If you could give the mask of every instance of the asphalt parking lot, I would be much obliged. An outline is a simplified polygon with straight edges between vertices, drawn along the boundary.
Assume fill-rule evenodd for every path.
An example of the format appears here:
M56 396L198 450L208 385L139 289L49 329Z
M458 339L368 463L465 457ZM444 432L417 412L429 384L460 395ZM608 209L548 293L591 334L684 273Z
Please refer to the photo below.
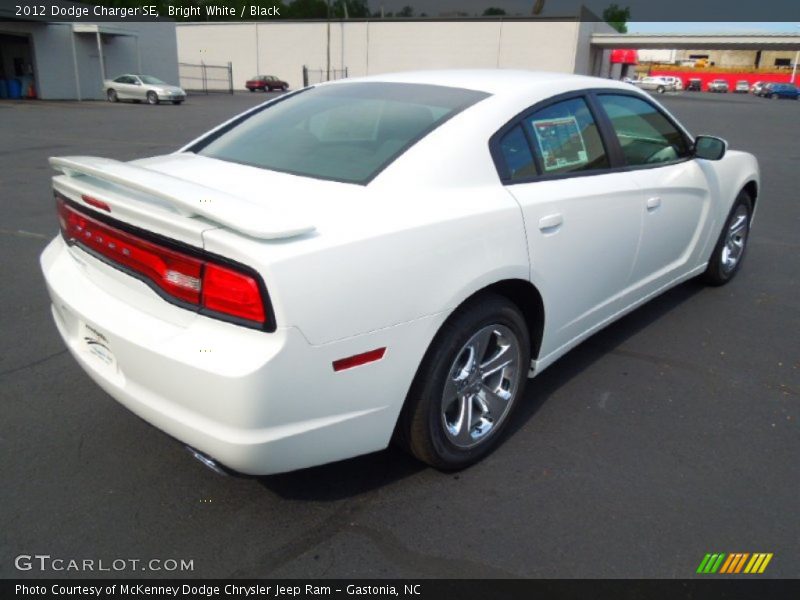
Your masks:
M800 102L764 100L748 96L679 93L658 98L695 133L716 134L760 158L763 182L748 255L738 278L727 287L712 289L689 281L594 336L530 383L507 442L483 463L458 474L441 474L394 450L291 474L261 478L220 477L193 460L175 441L130 414L92 383L65 350L53 324L37 257L57 229L46 158L53 155L84 154L129 159L171 151L211 126L264 99L262 94L192 97L183 105L34 102L0 102L0 254L0 507L0 578L44 575L14 569L14 556L39 553L67 559L193 559L194 571L182 573L124 571L116 575L224 577L689 577L707 552L774 552L766 577L796 577L800 572L800 523L796 514L800 488L798 412L800 397L800 207L798 184ZM84 576L92 573L48 572L44 576Z

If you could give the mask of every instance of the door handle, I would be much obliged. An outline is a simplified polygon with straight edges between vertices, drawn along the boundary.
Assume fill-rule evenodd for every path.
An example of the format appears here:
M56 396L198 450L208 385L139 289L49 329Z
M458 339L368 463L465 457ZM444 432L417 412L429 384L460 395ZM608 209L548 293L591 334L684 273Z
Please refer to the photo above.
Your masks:
M646 200L646 206L648 211L652 211L660 207L661 203L661 197L652 197Z
M541 231L548 233L552 232L559 228L563 223L563 215L560 213L553 214L541 217L538 223L538 226Z

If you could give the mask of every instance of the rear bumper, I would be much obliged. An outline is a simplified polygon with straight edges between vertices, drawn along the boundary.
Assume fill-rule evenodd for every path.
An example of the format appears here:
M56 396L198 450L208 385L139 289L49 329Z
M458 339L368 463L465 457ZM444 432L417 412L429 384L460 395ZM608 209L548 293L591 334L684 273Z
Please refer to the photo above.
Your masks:
M42 253L41 262L51 300L54 321L71 354L95 382L112 397L151 424L236 471L249 474L266 474L288 471L360 455L386 447L418 362L438 325L438 318L431 317L321 346L311 346L297 328L279 328L273 334L251 330L190 313L165 303L163 311L142 310L105 291L116 287L102 284L102 269L114 270L80 251L69 251L59 236ZM332 361L379 347L388 348L383 360L337 373L332 370ZM99 333L110 357L100 358L86 339L86 331ZM181 311L181 319L170 318L174 311Z

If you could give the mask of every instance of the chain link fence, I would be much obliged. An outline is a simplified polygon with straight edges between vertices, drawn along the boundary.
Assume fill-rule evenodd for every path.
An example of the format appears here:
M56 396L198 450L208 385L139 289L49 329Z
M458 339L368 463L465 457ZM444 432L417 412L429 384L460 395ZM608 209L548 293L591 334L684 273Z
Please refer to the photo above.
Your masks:
M232 62L225 65L216 65L179 63L180 86L188 92L208 94L213 93L233 93Z
M329 70L321 68L315 69L303 65L303 83L304 87L327 81L343 79L348 77L348 69L346 66L342 69L331 69Z

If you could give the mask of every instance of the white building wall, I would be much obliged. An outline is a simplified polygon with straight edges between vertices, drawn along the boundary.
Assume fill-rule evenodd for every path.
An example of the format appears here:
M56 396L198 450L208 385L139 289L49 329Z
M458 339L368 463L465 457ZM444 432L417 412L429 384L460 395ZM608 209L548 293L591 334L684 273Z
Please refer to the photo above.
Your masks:
M508 68L589 73L589 57L576 61L577 43L582 41L588 55L588 33L581 38L581 23L577 21L376 21L330 22L330 65L333 70L347 67L350 77L409 70L452 68ZM302 87L302 65L315 69L327 69L328 23L273 21L257 23L180 23L176 26L179 61L183 63L232 64L234 89L242 90L246 80L254 74L271 74L286 80L292 88Z

